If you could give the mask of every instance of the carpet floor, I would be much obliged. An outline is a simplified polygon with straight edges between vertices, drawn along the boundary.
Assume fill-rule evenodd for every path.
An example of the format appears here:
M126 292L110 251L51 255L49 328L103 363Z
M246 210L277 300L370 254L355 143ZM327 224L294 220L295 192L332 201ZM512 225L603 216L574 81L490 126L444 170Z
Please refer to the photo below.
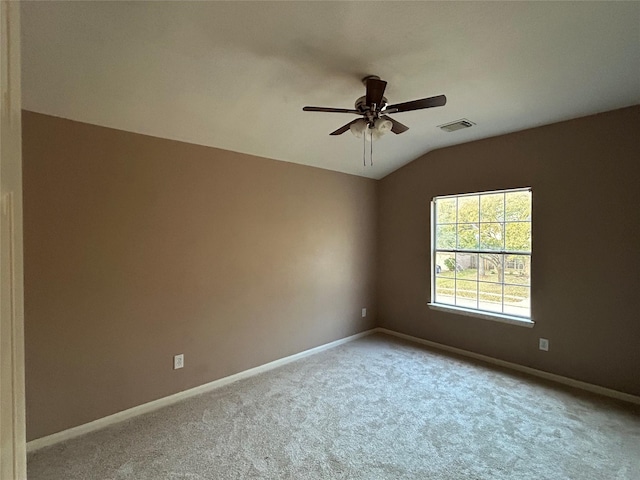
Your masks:
M133 479L137 480L264 479L519 479L640 480L640 408L412 344L379 334L357 340L116 425L28 454L28 480Z

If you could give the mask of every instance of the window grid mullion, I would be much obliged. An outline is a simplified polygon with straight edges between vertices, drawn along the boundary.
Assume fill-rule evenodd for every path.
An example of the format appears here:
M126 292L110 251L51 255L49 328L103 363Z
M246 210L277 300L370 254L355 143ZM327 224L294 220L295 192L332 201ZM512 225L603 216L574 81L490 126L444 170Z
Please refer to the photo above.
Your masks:
M502 207L503 213L502 224L503 222L503 250L506 250L506 216L507 218L506 211L506 192L503 192L503 203Z
M503 192L503 206L502 210L503 210L502 222L501 223L503 235L502 233L502 244L503 250L506 250L506 194L507 193Z
M457 261L458 263L457 252L454 256L454 304L457 305Z
M497 250L490 250L454 249L446 249L436 248L435 251L441 253L457 253L480 254L493 254L512 255L531 256L531 251L519 251Z
M481 233L481 226L480 222L481 218L481 208L482 196L478 195L478 235L477 246L480 250L482 244Z
M480 310L480 300L479 283L480 285L479 279L479 275L480 257L477 253L476 255L476 308Z
M506 195L507 193L524 192L531 192L531 187L526 187L524 188L519 188L509 189L494 191L474 193L457 194L449 195L443 195L436 197L442 199L458 198L470 196L484 195L502 193Z

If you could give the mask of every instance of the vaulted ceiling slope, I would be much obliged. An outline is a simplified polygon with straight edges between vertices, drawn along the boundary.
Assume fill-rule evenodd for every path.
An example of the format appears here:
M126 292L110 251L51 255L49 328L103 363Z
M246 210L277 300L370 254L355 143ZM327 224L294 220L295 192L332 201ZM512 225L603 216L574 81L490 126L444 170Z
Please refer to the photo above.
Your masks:
M378 179L433 149L640 103L640 2L131 2L22 2L23 109L114 128L210 146ZM365 93L361 78L372 73L389 82L385 95L391 104L445 93L449 102L443 107L398 114L394 117L411 129L401 135L388 134L374 144L374 167L362 165L363 143L348 133L333 138L327 134L356 117L343 114L302 112L303 105L352 108L355 100ZM469 119L478 125L449 134L436 126L463 118Z

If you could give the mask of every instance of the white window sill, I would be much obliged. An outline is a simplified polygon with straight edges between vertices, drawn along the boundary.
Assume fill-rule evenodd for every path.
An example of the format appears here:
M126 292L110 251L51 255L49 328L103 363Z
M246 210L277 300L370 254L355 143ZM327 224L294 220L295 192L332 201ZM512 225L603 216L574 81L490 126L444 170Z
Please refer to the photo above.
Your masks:
M474 310L450 305L431 303L427 303L428 307L433 310L441 311L460 315L479 318L498 322L520 326L530 328L531 328L536 324L532 320L524 318L501 314Z

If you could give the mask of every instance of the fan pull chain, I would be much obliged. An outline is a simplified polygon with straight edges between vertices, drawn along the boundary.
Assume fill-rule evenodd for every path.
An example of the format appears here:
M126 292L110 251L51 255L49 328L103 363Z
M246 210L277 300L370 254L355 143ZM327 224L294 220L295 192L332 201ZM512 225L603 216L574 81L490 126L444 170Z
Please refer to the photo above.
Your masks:
M366 166L366 134L367 130L365 129L363 137L363 166L367 167Z
M372 135L370 143L370 166L373 166L373 137L374 136ZM373 134L373 131L372 133Z
M371 136L369 140L370 142L370 166L373 166L373 131L370 132L371 129L368 125L364 131L363 138L363 166L367 167L366 166L366 147L367 135Z

